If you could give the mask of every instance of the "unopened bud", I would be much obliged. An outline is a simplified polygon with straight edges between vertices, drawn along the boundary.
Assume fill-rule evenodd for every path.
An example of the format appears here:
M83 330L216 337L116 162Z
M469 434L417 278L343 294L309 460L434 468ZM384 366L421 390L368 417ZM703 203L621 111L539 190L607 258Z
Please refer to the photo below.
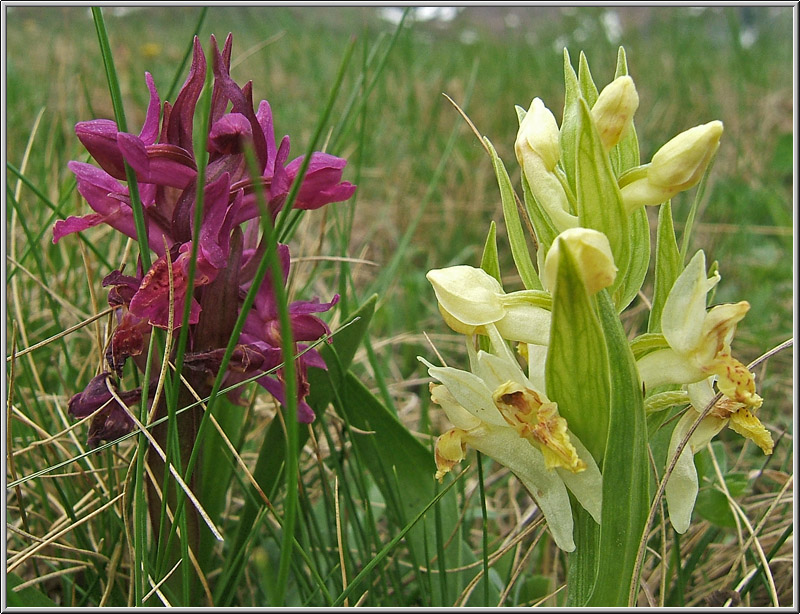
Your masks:
M630 76L625 75L617 78L603 89L591 110L592 115L602 143L606 152L616 145L632 124L634 114L638 107L639 99L633 80Z
M516 156L521 167L525 167L524 159L532 154L539 157L548 171L553 172L560 157L559 130L555 117L539 98L534 98L528 111L520 125L515 146Z
M515 146L517 159L535 199L546 212L553 224L559 231L576 226L578 222L577 216L570 214L567 195L555 171L560 155L559 132L555 117L539 98L535 98L520 125Z
M718 147L723 130L723 123L716 120L683 132L672 139L658 150L647 167L642 167L647 170L642 176L621 187L621 194L626 208L629 212L640 206L661 204L679 192L691 188L700 181Z
M698 183L711 159L717 150L723 131L723 125L721 121L716 120L706 124L695 127L681 133L672 139L659 149L653 157L648 174L648 180L653 184L664 187L670 187L679 191L687 189Z
M581 227L576 227L562 232L552 244L547 254L541 278L544 285L551 293L555 289L562 244L567 246L575 261L588 293L591 295L612 284L616 277L617 268L615 264L608 239L605 234L595 230Z

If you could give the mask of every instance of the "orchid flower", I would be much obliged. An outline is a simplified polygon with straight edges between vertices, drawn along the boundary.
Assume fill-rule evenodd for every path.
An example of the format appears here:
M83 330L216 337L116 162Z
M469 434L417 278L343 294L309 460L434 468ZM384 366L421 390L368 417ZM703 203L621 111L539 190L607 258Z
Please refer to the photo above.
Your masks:
M742 403L723 397L701 421L683 449L666 484L665 493L671 523L678 533L684 533L688 528L698 491L698 480L693 456L702 449L726 426L743 436L755 442L767 454L772 453L773 443L771 435L754 414ZM715 396L712 378L687 386L691 405L678 422L672 433L668 450L667 459L672 459L680 443L701 412L708 406Z
M484 270L464 265L442 269L430 270L426 276L432 285L442 314L446 323L455 331L467 334L483 333L489 324L495 325L505 339L546 346L549 338L550 311L541 305L550 300L545 298L535 291L524 291L505 293L499 282Z
M516 157L532 192L537 201L545 210L559 231L578 226L578 217L571 213L568 198L556 172L556 167L560 157L559 130L555 117L539 98L534 98L519 127L515 147Z
M442 384L431 384L431 399L441 406L455 427L437 439L435 451L437 469L436 476L439 480L464 458L466 445L471 446L509 468L522 482L534 498L547 521L557 546L567 551L574 550L572 514L567 489L571 491L580 504L599 522L602 492L602 476L591 454L569 430L565 419L559 415L557 405L548 399L526 376L507 347L495 325L489 323L485 328L491 340L492 352L478 351L468 342L471 372L448 367L437 367L420 358L428 367L429 374Z
M688 384L701 381L712 375L718 376L717 385L723 394L734 401L756 409L761 406L762 400L756 393L754 377L741 362L732 357L730 346L737 324L749 310L749 305L745 300L735 304L720 304L706 311L706 295L718 283L720 276L716 271L712 277L707 277L705 255L701 249L695 255L675 282L665 302L660 327L669 347L651 352L639 359L637 365L643 381L648 389L665 384Z

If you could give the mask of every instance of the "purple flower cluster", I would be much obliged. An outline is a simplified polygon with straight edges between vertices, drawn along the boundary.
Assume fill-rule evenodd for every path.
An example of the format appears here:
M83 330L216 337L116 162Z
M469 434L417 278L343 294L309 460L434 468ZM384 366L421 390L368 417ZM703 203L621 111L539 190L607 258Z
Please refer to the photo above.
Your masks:
M206 58L196 37L191 72L173 103L161 102L150 74L144 75L151 97L140 135L119 132L115 121L99 119L76 124L78 138L101 167L75 161L68 163L77 180L77 188L94 213L58 221L53 228L53 243L65 236L104 223L132 238L137 236L124 162L135 172L144 215L148 246L158 257L146 272L140 263L135 275L114 271L102 281L109 288L109 304L117 309L117 324L105 353L109 370L93 379L84 391L70 399L69 412L80 419L100 410L92 420L89 445L116 438L132 430L132 420L110 393L107 381L113 371L119 378L128 357L144 372L148 341L153 327L168 328L171 314L174 328L180 327L186 295L191 295L188 346L184 362L196 391L210 390L242 303L266 247L259 235L259 190L274 224L303 161L302 156L289 162L289 136L276 143L271 109L266 100L254 107L251 82L240 88L229 75L232 39L229 34L221 54L215 38L211 36L213 82L202 214L192 288L189 284L198 168L192 145L195 108L205 81ZM265 372L257 381L280 401L285 400L281 371L275 379L265 373L282 363L280 328L271 279L262 282L226 374L226 385ZM309 210L349 199L357 188L341 179L346 160L324 153L314 152L292 207ZM339 299L335 295L330 302L298 301L289 306L294 341L311 342L330 332L326 324L315 314L329 310ZM311 423L315 415L304 399L309 389L305 375L307 366L326 367L320 355L312 348L298 359L299 420ZM244 155L246 146L253 149L261 175L251 178ZM285 285L290 261L288 246L278 245ZM142 393L136 390L118 394L124 400L138 401ZM174 309L170 315L170 274Z

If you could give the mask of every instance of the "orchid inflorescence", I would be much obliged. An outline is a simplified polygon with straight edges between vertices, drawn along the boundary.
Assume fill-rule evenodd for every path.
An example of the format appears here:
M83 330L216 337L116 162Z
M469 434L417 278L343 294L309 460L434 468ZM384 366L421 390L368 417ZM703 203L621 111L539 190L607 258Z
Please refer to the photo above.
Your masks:
M454 428L439 437L434 451L439 481L465 456L467 444L509 468L533 495L559 548L574 551L572 496L601 527L606 509L603 481L614 462L612 441L621 422L609 412L627 394L618 416L633 423L637 410L652 433L662 426L674 428L665 467L683 444L665 488L671 524L680 533L687 531L699 486L692 456L726 425L756 443L768 455L773 449L772 437L754 414L763 401L756 393L754 375L730 353L734 330L749 308L747 301L707 307L709 291L721 280L718 270L707 270L705 254L699 249L684 267L673 229L670 198L699 183L716 153L724 127L716 120L684 131L662 146L649 162L641 165L633 118L639 102L633 79L628 75L624 51L620 50L616 78L598 93L583 56L577 75L565 51L566 96L561 127L539 97L526 110L517 106L519 128L514 149L522 174L523 203L516 199L507 171L487 138L483 140L497 173L512 253L524 290L504 291L492 231L480 268L460 265L428 272L444 322L465 337L470 370L425 363L432 378L431 399L443 409ZM619 322L609 326L607 313L620 315L641 292L652 256L646 206L660 206L649 330L628 343ZM683 445L691 427L718 392L721 398ZM613 344L611 329L623 334L624 361ZM685 410L679 420L668 420L670 412ZM639 429L645 450L648 428ZM522 228L533 229L534 237L525 239ZM527 242L537 246L532 257Z
M146 271L141 258L133 276L116 269L104 278L109 304L115 308L117 323L105 351L106 368L69 402L69 412L78 419L93 415L89 433L89 446L130 433L135 423L120 402L130 405L141 401L141 388L118 392L116 382L129 358L145 373L148 343L154 328L178 330L181 326L184 301L190 295L188 344L183 363L187 378L198 392L210 390L244 300L265 250L271 248L259 233L260 219L266 214L274 225L303 163L303 155L289 162L289 136L276 143L271 107L265 99L254 107L251 81L241 88L230 77L232 38L229 34L221 53L212 34L211 41L213 78L201 225L197 233L194 224L197 191L198 161L193 150L193 127L197 104L206 80L206 58L196 37L190 74L173 103L161 102L151 74L144 75L151 98L140 134L120 132L115 121L100 119L78 123L74 131L100 167L77 161L69 162L79 191L94 213L58 221L53 228L53 243L67 235L105 224L135 240L137 236L130 185L126 185L126 164L134 171L143 210L147 245L158 257ZM258 289L225 373L225 386L263 374L255 380L282 403L285 395L280 366L283 361L280 326L273 282L268 272ZM308 392L307 367L326 367L319 353L303 343L313 342L330 333L328 325L315 314L328 311L338 300L337 294L328 301L295 301L288 308L293 340L297 342L298 420L311 423L315 414L304 400ZM291 205L296 210L310 210L351 198L356 187L341 179L346 160L326 153L314 152ZM289 276L290 258L288 245L276 244L284 286ZM250 175L246 150L252 150L260 175Z

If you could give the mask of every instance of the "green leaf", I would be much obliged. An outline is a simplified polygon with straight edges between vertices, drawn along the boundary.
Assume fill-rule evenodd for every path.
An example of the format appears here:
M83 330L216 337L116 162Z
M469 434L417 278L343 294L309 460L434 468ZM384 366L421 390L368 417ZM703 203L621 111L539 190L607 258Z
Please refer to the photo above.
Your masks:
M505 166L488 138L484 137L484 141L490 152L501 195L504 217L513 258L525 288L539 290L543 288L532 262L526 241L517 205L517 199Z
M619 607L627 605L631 587L639 584L633 574L637 553L649 510L649 466L647 448L647 431L641 385L633 356L624 330L608 293L602 290L597 296L600 319L607 343L609 362L611 366L611 408L607 443L603 463L603 502L596 584L587 606Z
M496 224L492 220L484 247L480 268L487 272L498 281L502 283L497 246L496 239Z
M546 391L548 397L557 403L560 414L566 419L570 429L594 456L599 464L602 460L608 432L610 391L609 360L602 328L578 271L574 258L566 245L562 244L562 253L553 300L550 340L545 367Z
M656 245L654 292L648 326L648 331L654 333L661 332L661 318L666 300L675 281L683 269L683 261L676 240L671 209L671 203L668 201L660 206L658 221Z
M8 573L6 577L6 603L8 607L30 608L53 607L58 607L58 605L33 585L18 591L13 589L24 582L17 574L12 573Z

